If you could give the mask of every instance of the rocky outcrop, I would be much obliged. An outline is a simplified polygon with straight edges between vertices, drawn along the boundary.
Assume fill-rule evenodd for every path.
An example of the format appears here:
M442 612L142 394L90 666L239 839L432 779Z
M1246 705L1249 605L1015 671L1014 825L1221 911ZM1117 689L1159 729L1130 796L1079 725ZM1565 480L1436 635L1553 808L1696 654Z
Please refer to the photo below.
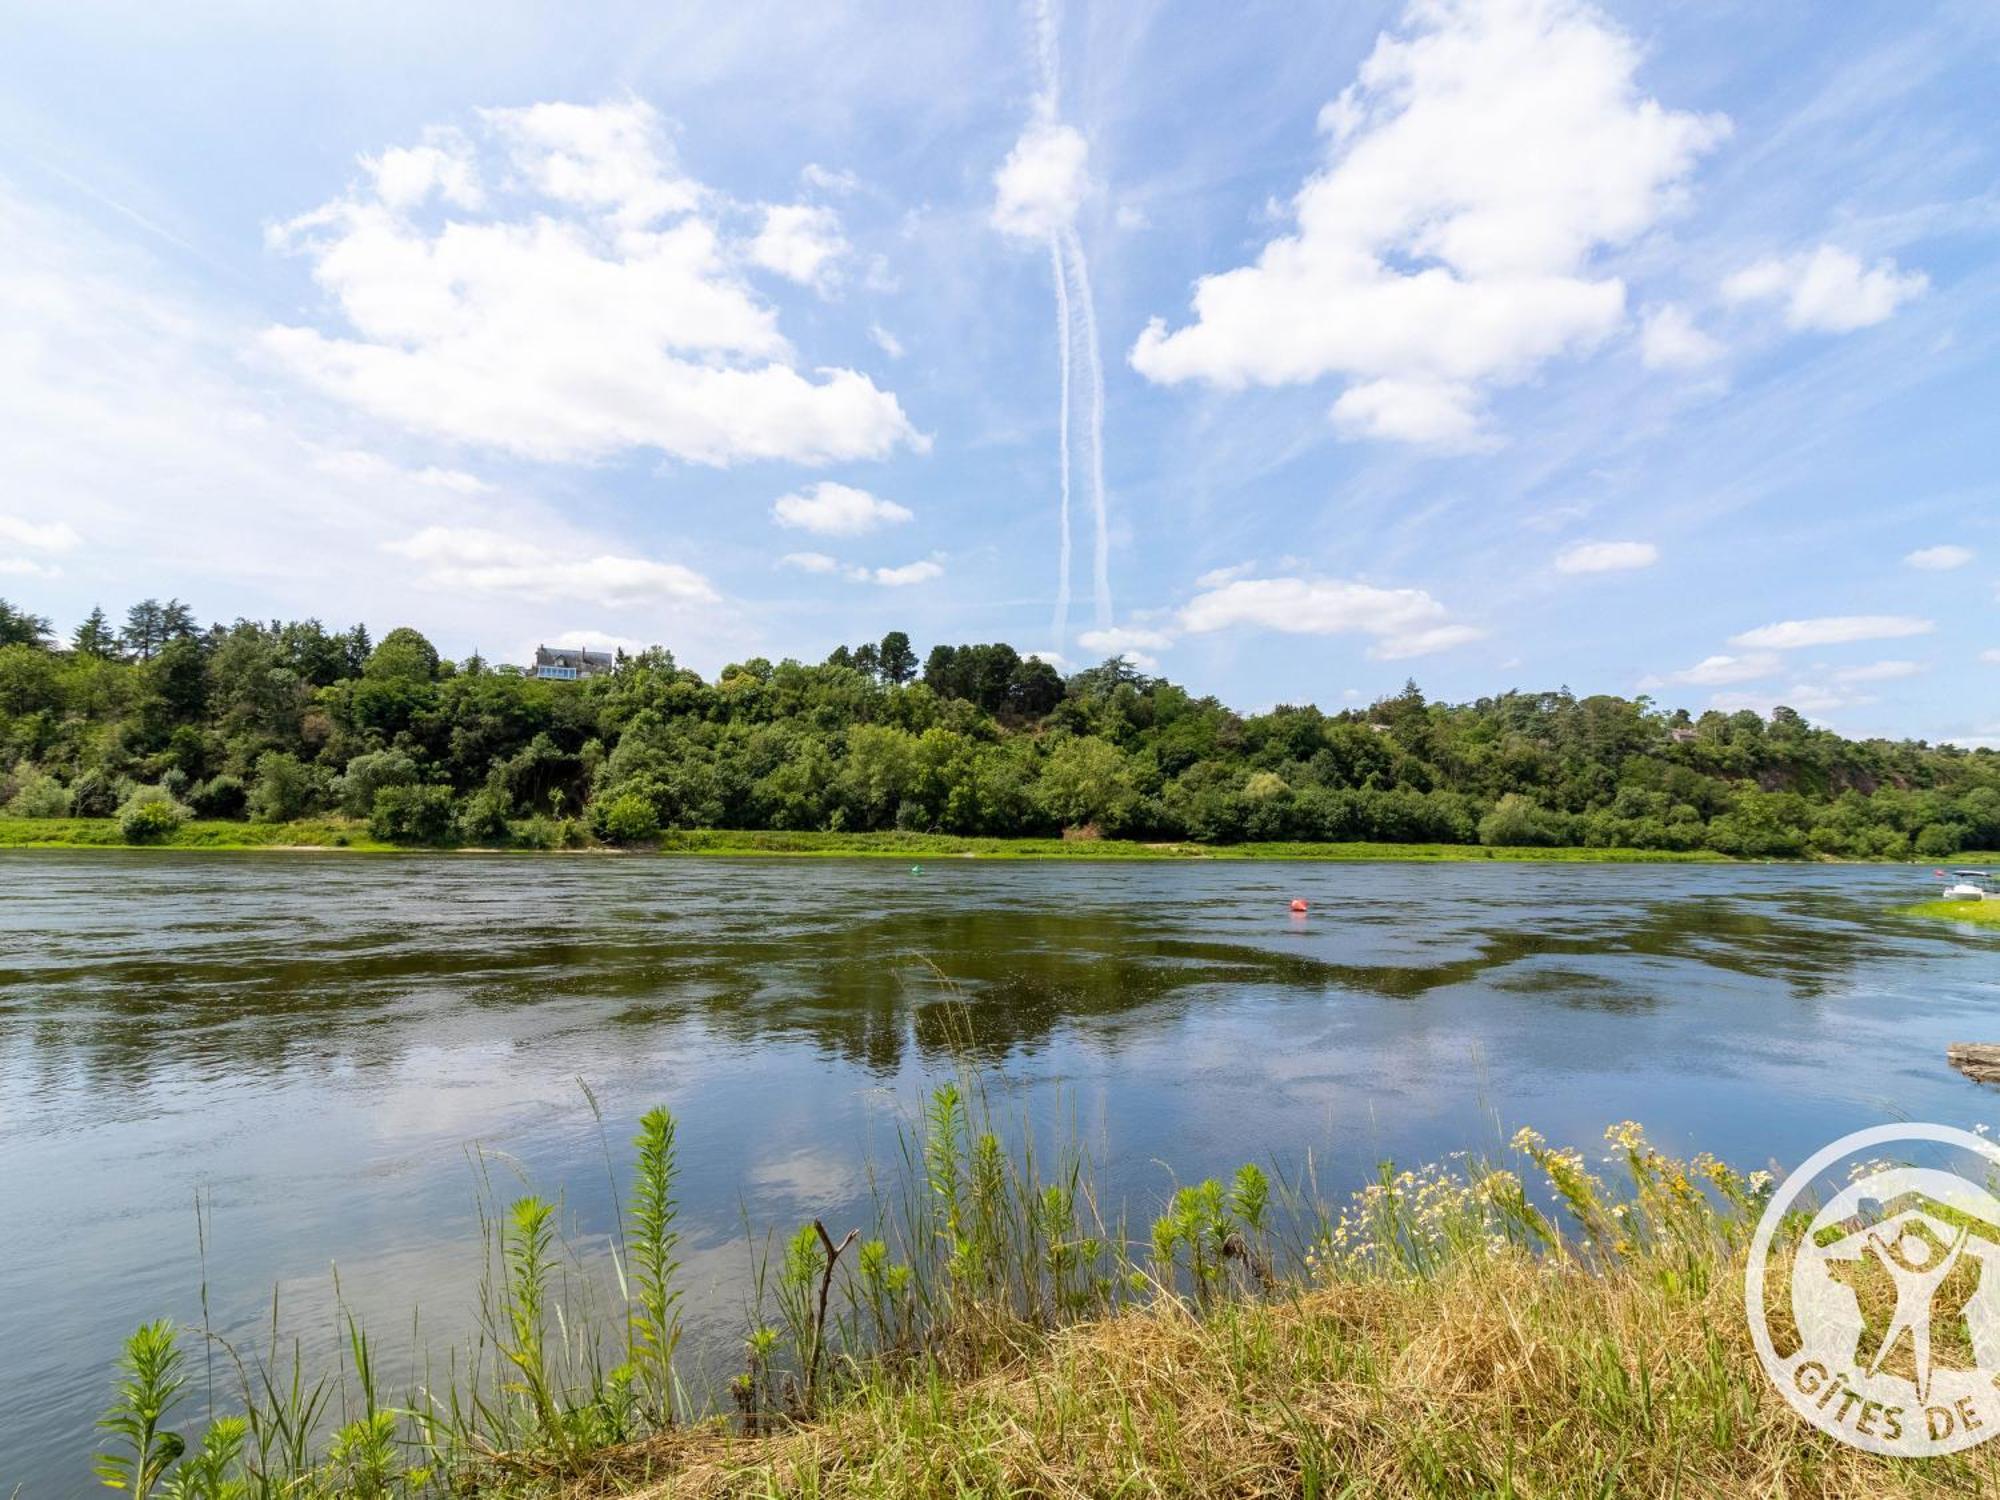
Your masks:
M2000 1044L1964 1043L1948 1044L1947 1059L1951 1066L1975 1081L1986 1083L2000 1083Z

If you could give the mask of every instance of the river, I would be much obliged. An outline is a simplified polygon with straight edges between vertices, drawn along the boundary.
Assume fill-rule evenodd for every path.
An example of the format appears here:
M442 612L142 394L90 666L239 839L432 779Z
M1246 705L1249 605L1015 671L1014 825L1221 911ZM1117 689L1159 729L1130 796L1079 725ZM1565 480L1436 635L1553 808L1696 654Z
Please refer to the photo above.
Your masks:
M580 1244L610 1227L604 1136L619 1162L638 1115L663 1102L680 1118L681 1189L696 1326L734 1327L747 1252L742 1227L854 1218L918 1091L969 1061L985 1071L1002 1112L1073 1122L1138 1221L1181 1181L1256 1159L1296 1167L1310 1151L1324 1187L1353 1187L1384 1157L1411 1162L1495 1144L1522 1123L1598 1154L1604 1125L1634 1117L1666 1146L1712 1150L1744 1167L1796 1160L1843 1131L1902 1117L1969 1126L1995 1118L1997 1095L1945 1067L1947 1041L2000 1039L2000 945L1991 936L1889 916L1887 908L1930 894L1929 870L1891 867L1453 863L1116 863L345 855L0 852L0 1494L79 1495L121 1337L163 1313L199 1325L204 1272L213 1327L245 1338L268 1316L273 1290L310 1350L332 1346L332 1283L392 1348L463 1333L479 1268L477 1181L558 1193Z

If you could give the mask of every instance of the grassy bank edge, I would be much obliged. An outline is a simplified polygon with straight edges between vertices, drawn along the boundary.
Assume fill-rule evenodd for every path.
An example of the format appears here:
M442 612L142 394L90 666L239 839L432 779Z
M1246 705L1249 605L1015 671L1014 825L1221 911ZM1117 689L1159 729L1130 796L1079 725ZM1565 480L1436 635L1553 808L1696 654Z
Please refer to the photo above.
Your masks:
M147 848L180 851L256 851L532 853L915 859L1206 860L1377 861L1426 862L1476 861L1624 863L1742 863L1718 852L1572 847L1489 847L1473 845L1379 843L1244 843L1228 845L1047 838L1000 838L911 833L852 833L699 830L671 833L657 842L625 850L597 846L563 850L468 848L453 850L393 844L375 838L364 821L331 817L277 824L195 819L158 842L138 846L124 841L116 819L0 819L0 848ZM1968 853L1958 859L2000 863L2000 854Z
M432 1366L404 1402L387 1393L358 1323L328 1368L302 1369L279 1341L237 1368L241 1415L200 1416L195 1329L157 1320L132 1334L98 1444L99 1473L173 1480L127 1491L208 1500L279 1494L295 1500L746 1500L955 1500L966 1495L1168 1494L1194 1500L1455 1500L1465 1495L1939 1500L2000 1490L2000 1451L1989 1445L1920 1461L1886 1461L1817 1433L1786 1406L1761 1369L1743 1313L1743 1258L1773 1175L1658 1151L1631 1120L1606 1129L1603 1167L1524 1128L1495 1156L1462 1152L1323 1201L1313 1178L1271 1178L1256 1166L1174 1189L1148 1236L1121 1213L1107 1225L1086 1157L1004 1147L980 1099L944 1084L902 1129L874 1215L838 1241L818 1219L768 1235L735 1378L706 1398L675 1373L681 1322L675 1118L662 1107L641 1117L622 1240L632 1273L613 1289L582 1274L556 1200L529 1195L481 1213L487 1272L476 1297L487 1360ZM1797 1341L1782 1276L1765 1303L1781 1348ZM1869 1323L1887 1323L1889 1291L1862 1290ZM1964 1332L1949 1334L1948 1361L1972 1356Z
M1948 920L1989 927L2000 927L2000 901L1988 900L1948 901L1940 900L1916 904L1898 909L1897 914L1933 920Z

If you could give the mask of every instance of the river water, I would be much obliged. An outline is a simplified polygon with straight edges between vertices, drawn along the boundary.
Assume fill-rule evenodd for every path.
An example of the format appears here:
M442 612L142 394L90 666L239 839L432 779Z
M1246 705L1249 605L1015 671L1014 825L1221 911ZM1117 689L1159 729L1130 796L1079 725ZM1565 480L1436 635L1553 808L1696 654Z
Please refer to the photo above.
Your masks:
M1985 934L1888 916L1886 908L1931 894L1930 871L1903 867L1521 864L1019 863L261 854L0 852L0 1495L79 1495L120 1339L154 1315L199 1325L205 1272L213 1327L247 1338L278 1299L310 1351L333 1343L333 1284L392 1350L464 1333L480 1264L477 1186L559 1193L579 1243L610 1227L605 1134L619 1163L638 1115L663 1102L678 1115L688 1272L697 1326L734 1327L748 1255L742 1228L855 1216L918 1091L970 1061L985 1071L1002 1111L1070 1122L1138 1221L1173 1185L1253 1158L1295 1168L1310 1151L1324 1188L1356 1186L1383 1157L1410 1163L1493 1145L1523 1123L1596 1154L1604 1125L1634 1117L1672 1149L1710 1149L1744 1167L1793 1161L1848 1129L1908 1117L1969 1127L2000 1117L2000 1096L1945 1067L1947 1041L2000 1039L2000 942Z

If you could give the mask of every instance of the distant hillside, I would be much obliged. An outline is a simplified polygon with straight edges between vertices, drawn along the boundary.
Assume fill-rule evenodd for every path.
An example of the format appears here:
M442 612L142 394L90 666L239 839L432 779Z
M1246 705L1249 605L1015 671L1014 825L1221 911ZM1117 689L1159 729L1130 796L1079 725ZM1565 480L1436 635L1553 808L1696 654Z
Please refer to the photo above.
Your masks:
M0 801L13 817L120 816L137 839L190 815L280 822L332 811L370 819L378 837L406 842L635 842L667 829L913 830L980 835L1044 835L1079 827L1122 838L1561 844L1773 856L1948 857L1963 848L2000 848L2000 755L1913 742L1849 741L1781 708L1772 716L1659 710L1646 699L1516 692L1463 704L1428 703L1415 685L1359 711L1286 706L1247 717L1115 660L1068 677L1006 645L937 646L921 661L902 632L812 665L749 660L707 682L658 648L576 680L547 680L478 661L448 663L413 629L328 631L316 621L197 627L186 606L145 601L117 629L98 611L65 648L50 640L45 622L0 602Z

